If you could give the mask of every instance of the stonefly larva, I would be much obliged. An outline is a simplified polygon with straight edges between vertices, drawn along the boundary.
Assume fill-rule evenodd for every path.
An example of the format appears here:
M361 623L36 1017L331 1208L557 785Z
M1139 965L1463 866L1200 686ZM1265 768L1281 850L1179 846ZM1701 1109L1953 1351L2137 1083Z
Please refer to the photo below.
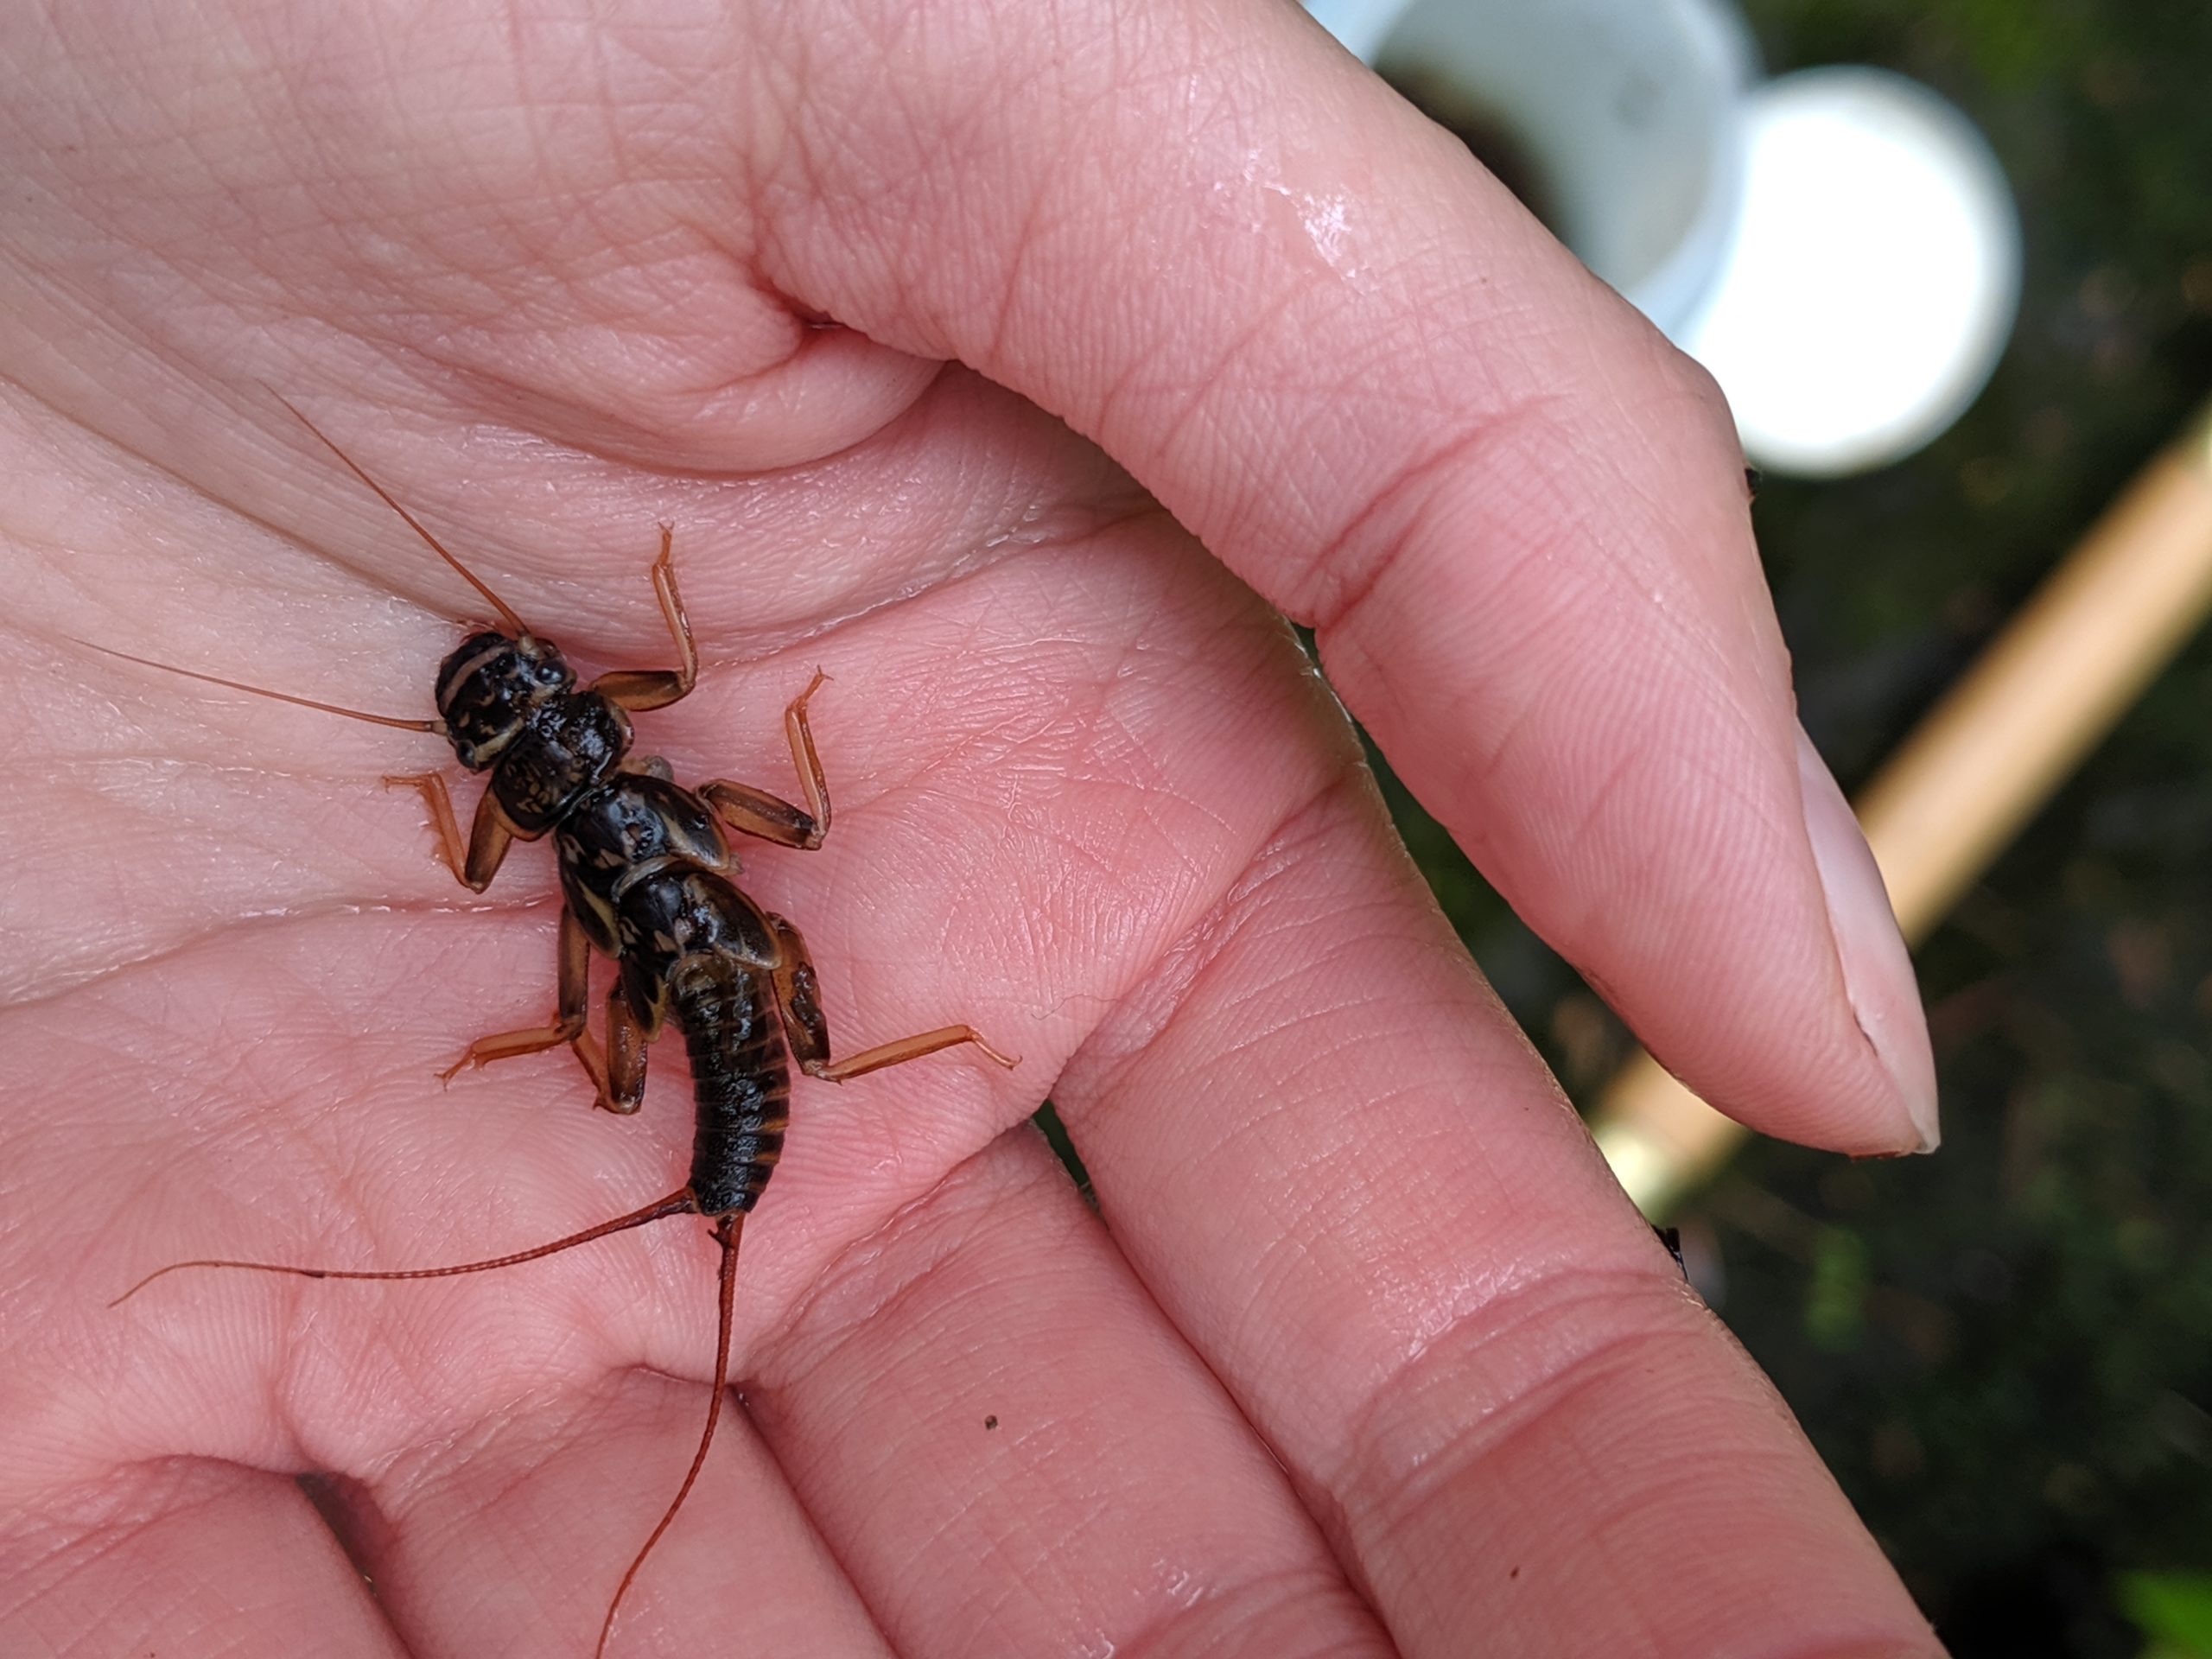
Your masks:
M603 1654L625 1594L690 1495L711 1445L727 1387L737 1256L741 1230L779 1161L787 1126L791 1061L809 1076L837 1083L964 1043L1004 1067L1017 1064L967 1025L946 1026L833 1061L813 965L798 930L739 889L723 827L792 849L819 849L830 826L830 798L806 715L821 673L785 709L787 740L806 806L728 779L685 789L658 757L633 757L630 714L670 706L693 690L698 658L672 567L672 529L665 524L651 578L680 662L676 669L608 671L580 689L567 660L302 412L279 400L496 611L501 625L473 631L442 663L435 683L436 718L414 720L372 715L113 652L106 654L219 686L447 739L463 767L490 775L465 840L442 776L432 771L385 779L423 793L446 861L472 891L486 889L514 841L554 837L564 900L559 925L556 1014L548 1025L479 1039L446 1073L568 1044L593 1079L601 1107L630 1114L643 1103L648 1047L671 1020L684 1035L696 1085L693 1166L683 1186L631 1212L532 1248L472 1262L378 1272L213 1258L174 1262L142 1279L115 1302L181 1268L228 1268L350 1280L431 1279L512 1267L671 1216L698 1215L710 1222L720 1254L718 1331L710 1408L696 1452L676 1496L625 1572L610 1600L594 1652ZM602 1047L588 1031L588 976L594 950L615 960Z

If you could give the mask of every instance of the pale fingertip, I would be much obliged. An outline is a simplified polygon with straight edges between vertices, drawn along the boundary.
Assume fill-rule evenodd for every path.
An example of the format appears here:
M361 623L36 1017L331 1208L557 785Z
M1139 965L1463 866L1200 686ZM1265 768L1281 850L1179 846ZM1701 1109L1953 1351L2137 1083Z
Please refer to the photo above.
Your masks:
M1898 1150L1927 1154L1938 1148L1941 1138L1935 1065L1915 973L1878 864L1842 792L1814 746L1800 728L1797 747L1803 815L1853 1016L1897 1091L1901 1116Z

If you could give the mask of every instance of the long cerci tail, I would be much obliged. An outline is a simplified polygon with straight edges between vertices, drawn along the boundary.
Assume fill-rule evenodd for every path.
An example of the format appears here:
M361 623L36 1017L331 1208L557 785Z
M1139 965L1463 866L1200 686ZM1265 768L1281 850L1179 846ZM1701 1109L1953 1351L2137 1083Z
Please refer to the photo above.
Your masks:
M315 1279L365 1280L412 1280L446 1277L497 1269L544 1257L650 1222L677 1215L697 1213L697 1202L688 1186L635 1211L532 1249L472 1262L416 1269L376 1271L332 1268L230 1259L197 1259L171 1263L146 1275L107 1306L116 1307L166 1274L189 1268L222 1268L284 1274Z
M171 1263L145 1276L107 1305L114 1308L166 1274L189 1268L215 1268L283 1274L310 1278L371 1281L424 1280L494 1270L545 1257L611 1235L674 1216L699 1213L698 1201L689 1186L632 1212L532 1249L470 1262L404 1270L356 1270L228 1259L197 1259ZM698 1478L715 1433L728 1382L736 1269L743 1215L730 1211L715 1217L715 1237L720 1251L717 1343L709 1409L696 1451L678 1491L626 1569L608 1606L594 1652L602 1656L623 1600L644 1564L683 1508Z

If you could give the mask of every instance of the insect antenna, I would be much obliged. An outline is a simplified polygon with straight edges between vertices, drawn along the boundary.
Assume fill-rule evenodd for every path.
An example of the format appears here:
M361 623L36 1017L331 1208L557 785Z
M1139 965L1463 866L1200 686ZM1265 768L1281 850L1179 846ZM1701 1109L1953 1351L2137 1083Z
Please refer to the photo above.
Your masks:
M187 669L156 660L139 657L67 635L75 645L118 659L204 683L323 712L387 727L444 735L447 729L442 719L410 719L367 713Z
M163 1276L186 1268L225 1268L284 1274L315 1279L386 1281L432 1279L493 1270L538 1259L668 1217L698 1212L697 1199L688 1187L628 1214L529 1249L475 1262L425 1268L379 1271L329 1268L232 1259L198 1259L172 1263L149 1274L107 1305L112 1309Z
M602 1659L621 1604L642 1566L675 1519L693 1489L714 1439L727 1389L736 1268L743 1218L741 1213L727 1213L715 1218L715 1237L721 1249L717 1344L709 1411L694 1459L676 1496L624 1573L608 1608L594 1651L594 1659Z
M493 589L437 539L431 532L290 400L271 387L267 390L372 492L391 508L424 542L493 606L512 634L518 638L531 635L527 625Z

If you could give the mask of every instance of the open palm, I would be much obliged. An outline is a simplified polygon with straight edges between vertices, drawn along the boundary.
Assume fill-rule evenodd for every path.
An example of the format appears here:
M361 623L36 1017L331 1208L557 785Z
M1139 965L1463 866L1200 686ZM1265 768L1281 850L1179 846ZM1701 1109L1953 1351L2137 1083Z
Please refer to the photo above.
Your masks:
M139 1274L186 1255L407 1268L516 1250L636 1207L677 1184L690 1114L679 1045L660 1045L643 1114L616 1120L558 1052L435 1081L472 1039L550 1012L557 893L543 849L518 848L480 901L436 862L419 797L379 782L448 759L434 740L347 723L117 663L80 640L389 715L426 715L433 667L483 604L283 411L289 397L588 671L668 663L647 570L668 522L704 669L689 699L638 718L640 753L791 795L779 711L806 683L838 823L817 853L739 845L747 888L806 931L840 1051L963 1020L1024 1059L1006 1073L958 1049L836 1088L799 1080L789 1153L745 1239L734 1369L745 1400L617 1624L609 1652L902 1653L1929 1653L1933 1640L1759 1377L1684 1288L1431 906L1389 832L1346 723L1266 597L1315 625L1338 686L1497 881L1693 1082L1759 1126L1859 1153L1931 1139L1932 1096L1908 970L1827 775L1801 757L1723 421L1688 372L1441 141L1281 9L1070 6L565 13L234 3L185 14L117 5L11 18L1 132L20 197L4 232L5 957L0 960L0 1625L12 1653L577 1654L684 1469L714 1354L712 1243L681 1218L505 1272L423 1285L180 1274L108 1310ZM1096 1179L1096 1217L1025 1121L1049 1092Z

